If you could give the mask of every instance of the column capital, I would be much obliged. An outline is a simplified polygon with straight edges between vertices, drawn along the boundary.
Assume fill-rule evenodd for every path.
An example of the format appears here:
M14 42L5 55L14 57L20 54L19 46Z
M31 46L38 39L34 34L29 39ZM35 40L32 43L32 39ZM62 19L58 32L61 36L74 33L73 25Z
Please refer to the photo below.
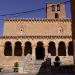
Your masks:
M65 42L65 46L68 46L69 44L69 42Z
M57 43L56 41L55 46L59 46L59 42Z
M33 48L36 48L37 45L33 44L35 45L32 45Z

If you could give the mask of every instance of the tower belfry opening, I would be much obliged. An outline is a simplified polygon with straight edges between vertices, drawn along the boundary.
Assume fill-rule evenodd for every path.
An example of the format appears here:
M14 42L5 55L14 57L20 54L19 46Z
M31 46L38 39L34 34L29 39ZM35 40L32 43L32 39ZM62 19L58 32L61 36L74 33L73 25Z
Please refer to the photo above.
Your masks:
M51 2L53 3L48 3L46 4L46 8L47 12L46 12L48 20L49 19L58 19L56 18L60 19L64 19L66 17L66 13L65 10L66 12L65 8L65 4L63 3L55 3Z

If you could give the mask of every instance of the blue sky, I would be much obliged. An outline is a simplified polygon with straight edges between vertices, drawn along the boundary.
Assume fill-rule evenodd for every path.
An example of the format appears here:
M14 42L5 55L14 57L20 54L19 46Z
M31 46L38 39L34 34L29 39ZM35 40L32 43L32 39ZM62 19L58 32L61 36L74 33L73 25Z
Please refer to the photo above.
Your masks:
M21 18L19 17L24 18L45 18L46 16L45 9L33 12L29 12L29 13L22 14L11 16L1 16L1 15L6 14L10 14L14 13L23 12L29 11L41 8L44 8L46 4L46 1L51 2L58 2L62 1L60 2L66 1L70 1L68 0L0 0L0 18L1 19L8 17L12 17L10 18L17 17ZM67 18L71 17L70 10L70 3L68 2L66 2L66 14L67 12L66 16ZM0 20L0 35L1 37L3 33L3 20Z

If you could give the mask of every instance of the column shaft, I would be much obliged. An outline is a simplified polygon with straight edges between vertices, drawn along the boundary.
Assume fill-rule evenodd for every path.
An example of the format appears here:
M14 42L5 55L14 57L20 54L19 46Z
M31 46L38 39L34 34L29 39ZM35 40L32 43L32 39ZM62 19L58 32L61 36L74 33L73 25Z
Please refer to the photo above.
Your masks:
M66 45L66 56L68 56L68 43L64 45Z
M0 56L4 56L4 46L2 44L0 47Z
M56 42L56 56L58 56L58 44Z
M48 56L48 46L44 46L45 48L45 56Z
M32 60L36 60L36 51L35 53L36 46L32 46Z
M24 46L22 46L22 56L24 56Z
M12 56L14 56L14 48L16 47L12 45Z

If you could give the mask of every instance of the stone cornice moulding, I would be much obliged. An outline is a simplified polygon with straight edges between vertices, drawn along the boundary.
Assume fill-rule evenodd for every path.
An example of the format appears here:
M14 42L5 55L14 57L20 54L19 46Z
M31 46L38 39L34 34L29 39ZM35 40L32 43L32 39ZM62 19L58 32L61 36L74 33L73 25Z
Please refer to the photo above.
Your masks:
M41 36L1 36L0 39L22 39L20 38L24 39L22 38L29 39L56 39L54 38L58 39L62 39L66 38L64 39L68 38L72 38L72 36L71 35L67 36L43 36L39 35Z
M21 21L34 22L71 22L71 19L53 19L41 18L5 18L4 21L14 22L13 21L15 22L16 20L17 22L20 21Z
M48 2L50 1L46 2L48 4L64 4L64 2Z

